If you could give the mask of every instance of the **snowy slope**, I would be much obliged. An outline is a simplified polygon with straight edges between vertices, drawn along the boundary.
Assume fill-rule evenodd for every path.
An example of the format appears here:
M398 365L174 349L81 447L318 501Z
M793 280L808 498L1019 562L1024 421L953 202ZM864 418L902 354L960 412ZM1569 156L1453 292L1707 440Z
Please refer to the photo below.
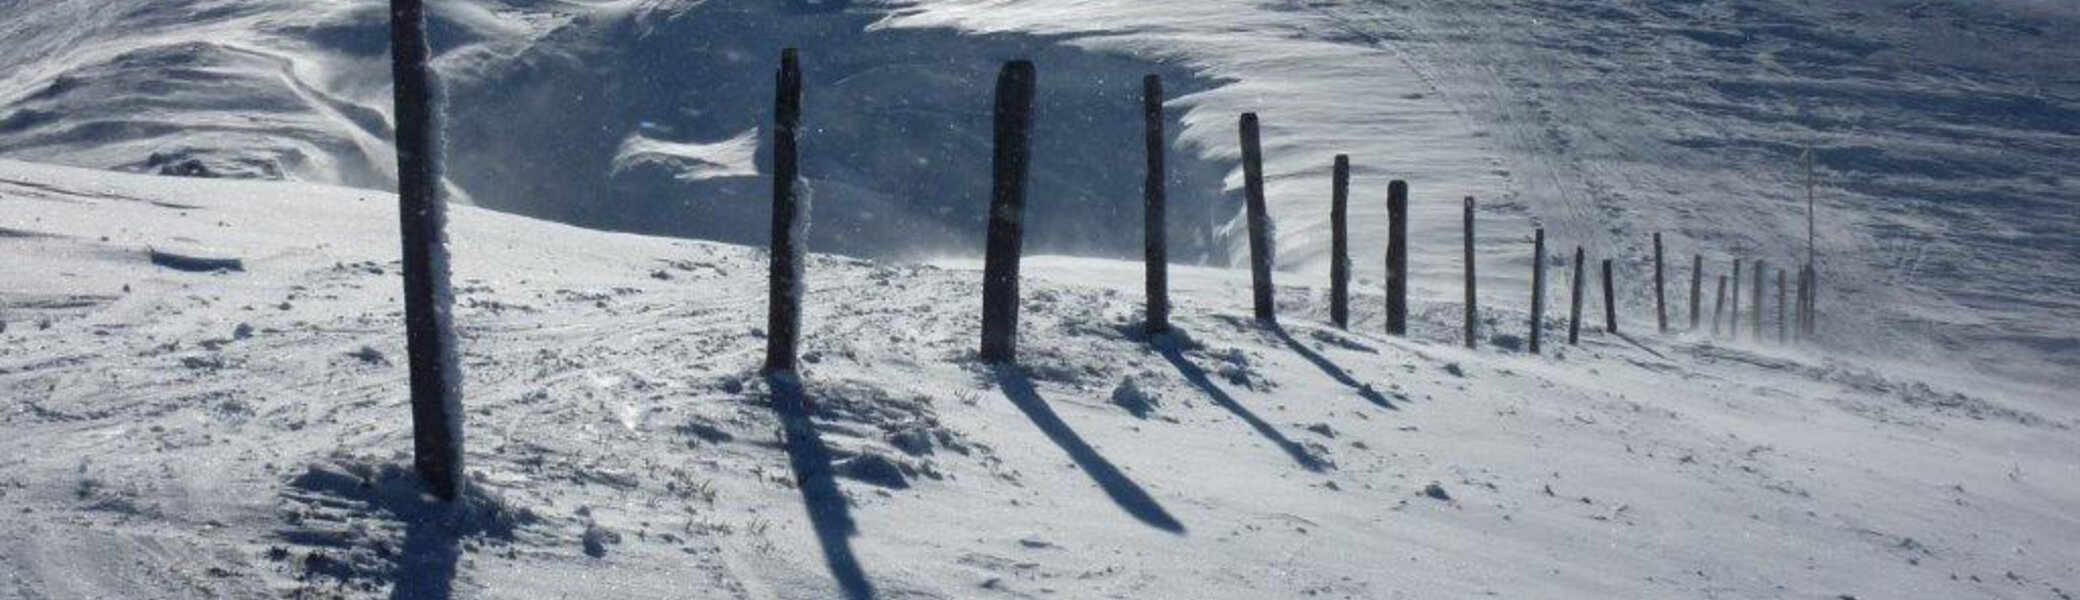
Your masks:
M1459 348L1448 306L1421 313L1410 340L1379 337L1378 295L1361 295L1352 333L1325 328L1319 288L1283 286L1284 331L1248 322L1242 271L1181 267L1173 272L1182 339L1140 340L1133 332L1137 264L1044 256L1028 263L1022 370L991 371L972 360L979 273L958 261L922 267L821 256L810 265L806 372L814 422L778 419L758 378L764 257L753 248L593 231L466 207L452 215L474 500L460 520L438 521L397 470L409 452L392 197L326 186L149 177L0 161L0 374L0 597L832 598L1142 598L1401 597L2061 598L2080 588L2078 412L2048 388L1680 337L1586 333L1584 344L1535 358L1507 348L1524 315L1500 309L1481 350ZM146 248L244 260L243 271L199 274L150 265Z

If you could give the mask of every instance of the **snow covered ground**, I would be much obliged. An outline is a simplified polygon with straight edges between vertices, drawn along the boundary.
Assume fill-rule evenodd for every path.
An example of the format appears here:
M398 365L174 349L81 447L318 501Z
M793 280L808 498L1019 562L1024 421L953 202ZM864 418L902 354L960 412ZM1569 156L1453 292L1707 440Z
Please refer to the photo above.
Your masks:
M2080 409L2047 386L1764 346L1726 345L1682 335L1584 333L1584 344L1533 357L1514 349L1525 317L1517 305L1494 306L1481 349L1461 349L1444 289L1420 294L1411 338L1381 337L1376 282L1362 282L1352 332L1329 329L1319 287L1291 276L1280 290L1284 330L1248 321L1244 271L1185 267L1173 270L1180 337L1148 341L1134 332L1139 265L1091 258L1039 257L1028 262L1021 370L992 370L973 361L979 273L959 260L916 266L820 255L810 264L806 373L813 418L776 417L772 389L752 374L760 360L764 258L756 248L594 231L463 206L452 226L468 408L470 503L448 520L410 491L393 198L380 192L317 185L164 178L0 160L0 536L0 598L566 598L1136 598L1431 597L1642 598L2069 598L2079 589ZM148 250L243 260L240 272L188 272L151 264Z

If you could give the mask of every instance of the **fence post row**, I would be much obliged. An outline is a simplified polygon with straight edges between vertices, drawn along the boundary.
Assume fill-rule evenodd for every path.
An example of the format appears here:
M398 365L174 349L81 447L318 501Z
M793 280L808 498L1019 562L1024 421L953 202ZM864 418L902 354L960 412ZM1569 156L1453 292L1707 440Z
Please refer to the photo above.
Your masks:
M1475 225L1474 220L1475 198L1467 195L1464 199L1464 222L1465 308L1464 339L1466 348L1476 348L1478 338L1476 281L1475 246Z
M1664 261L1663 256L1662 235L1656 231L1653 235L1654 263L1654 288L1658 330L1659 333L1666 334L1668 330L1668 322L1665 302Z
M982 335L980 353L982 360L993 363L1008 363L1015 360L1019 296L1019 263L1022 246L1023 212L1030 155L1032 105L1036 75L1031 61L1015 60L1003 65L996 84L992 191L985 256Z
M1330 310L1332 322L1340 329L1348 329L1348 286L1350 266L1348 251L1347 205L1349 181L1349 159L1347 155L1339 154L1334 157L1332 171L1332 199L1330 215L1332 240L1331 255Z
M391 0L391 43L402 262L403 296L413 428L415 471L433 495L443 501L454 501L464 484L461 379L452 321L448 252L445 238L446 208L441 171L443 159L438 108L439 88L431 67L424 6L422 0Z
M1406 336L1407 292L1407 218L1408 184L1402 180L1390 181L1388 199L1389 239L1386 257L1386 309L1387 333L1397 336Z
M1581 309L1583 298L1585 251L1578 245L1575 249L1573 264L1568 335L1568 345L1577 345L1581 322Z
M1276 324L1275 298L1272 277L1273 252L1269 217L1264 194L1261 151L1258 118L1255 113L1243 113L1240 119L1240 129L1244 166L1248 240L1250 251L1254 315L1257 320L1266 324Z
M1533 271L1530 326L1528 347L1531 354L1540 354L1543 324L1545 284L1545 230L1541 227L1534 231L1534 266Z
M1166 333L1169 328L1169 301L1167 295L1167 227L1165 201L1166 169L1164 154L1166 149L1162 108L1163 94L1160 75L1151 74L1144 77L1143 98L1146 168L1144 187L1144 218L1147 331L1152 334Z
M781 66L776 75L773 186L769 264L769 300L767 353L763 370L768 373L789 372L795 369L800 333L800 307L802 296L807 223L803 221L797 188L798 137L802 80L797 50L789 47L782 52Z
M1616 310L1617 298L1614 293L1615 285L1613 278L1613 263L1611 259L1601 259L1602 283L1605 300L1605 328L1608 333L1618 333L1618 327L1616 317Z

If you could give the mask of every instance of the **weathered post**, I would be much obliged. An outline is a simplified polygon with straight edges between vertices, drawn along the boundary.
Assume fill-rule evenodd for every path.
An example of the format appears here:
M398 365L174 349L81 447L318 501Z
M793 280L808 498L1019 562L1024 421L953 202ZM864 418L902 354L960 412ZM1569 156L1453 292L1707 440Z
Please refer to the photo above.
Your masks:
M1151 335L1167 332L1169 328L1169 301L1167 295L1167 253L1165 133L1162 108L1163 94L1160 75L1145 75L1143 95L1146 171L1144 186L1144 222L1146 290L1146 328Z
M1616 317L1616 309L1617 299L1614 293L1615 286L1613 278L1613 264L1611 259L1602 259L1601 264L1603 293L1605 300L1605 315L1606 333L1618 333L1618 328Z
M996 85L992 193L987 235L984 278L982 338L980 352L982 360L993 363L1008 363L1015 360L1019 301L1019 263L1022 249L1023 217L1030 152L1032 105L1036 76L1033 64L1025 60L1014 60L1003 65Z
M1406 336L1407 293L1407 217L1408 185L1402 180L1390 181L1388 198L1389 240L1386 258L1386 308L1387 333L1397 336Z
M1712 335L1717 338L1721 332L1721 324L1725 307L1727 286L1727 276L1722 274L1717 277L1717 290L1715 294L1714 313L1712 324Z
M1817 299L1820 288L1818 280L1817 265L1808 265L1809 280L1810 284L1806 301L1806 336L1812 336L1817 334Z
M1667 312L1665 306L1665 286L1662 238L1660 233L1656 231L1653 235L1654 257L1654 281L1655 301L1658 329L1659 333L1666 334L1668 330Z
M1689 306L1689 331L1695 332L1699 328L1701 308L1701 285L1703 270L1703 263L1701 254L1694 254L1691 275Z
M439 110L440 88L431 65L425 11L422 0L391 0L391 43L402 262L403 294L413 429L415 470L433 496L445 501L455 500L464 484L461 375L452 320L449 261L445 232L447 208L442 183L444 152Z
M1777 313L1776 317L1777 341L1781 344L1788 342L1787 329L1787 272L1780 268L1777 272Z
M1534 263L1530 314L1531 312L1528 350L1534 354L1540 353L1541 346L1545 297L1545 239L1544 228L1536 228L1534 235Z
M800 331L800 315L807 227L796 186L798 174L797 161L802 82L797 49L787 48L782 51L781 65L776 78L773 185L769 262L769 301L767 351L763 371L770 373L795 370Z
M1570 306L1570 315L1568 333L1568 344L1573 345L1577 344L1580 331L1584 281L1585 251L1578 245L1574 254L1572 276Z
M1733 339L1738 340L1740 331L1740 298L1741 276L1741 262L1738 258L1733 263L1730 300L1731 304L1728 314L1729 323L1728 336Z
M1243 150L1248 238L1250 251L1254 315L1259 322L1271 324L1276 322L1275 298L1272 277L1273 251L1271 225L1265 201L1258 119L1256 113L1243 113L1240 119L1240 131Z
M1768 270L1766 262L1760 258L1753 262L1753 283L1751 295L1752 306L1751 325L1751 338L1757 342L1764 342L1764 302L1766 286L1766 274Z
M1333 323L1340 329L1348 329L1348 285L1350 265L1348 251L1347 205L1349 176L1349 156L1340 154L1334 157L1332 173L1332 191L1331 220L1332 239L1330 272L1331 278L1330 312Z
M1476 348L1478 337L1478 313L1476 287L1475 242L1474 214L1475 200L1471 195L1464 198L1464 237L1463 252L1465 268L1465 321L1464 325L1465 347Z

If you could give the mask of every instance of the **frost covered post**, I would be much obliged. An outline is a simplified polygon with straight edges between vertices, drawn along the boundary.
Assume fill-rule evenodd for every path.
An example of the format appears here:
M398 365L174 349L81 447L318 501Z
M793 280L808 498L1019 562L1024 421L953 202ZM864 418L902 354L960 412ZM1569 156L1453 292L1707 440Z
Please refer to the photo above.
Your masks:
M1738 258L1733 261L1730 301L1731 305L1728 314L1728 336L1736 341L1739 337L1741 270L1741 262Z
M1712 324L1712 336L1717 337L1721 332L1721 323L1725 306L1727 286L1727 276L1722 274L1717 277L1717 290L1715 295L1714 314Z
M1006 363L1015 361L1019 296L1019 263L1022 245L1023 224L1022 220L1030 155L1032 105L1036 76L1033 64L1026 60L1014 60L1002 66L996 86L992 194L988 222L984 276L981 357L985 362Z
M1701 286L1703 270L1703 262L1701 254L1694 254L1690 288L1689 307L1689 331L1697 331L1700 321L1701 299Z
M1475 228L1474 219L1475 199L1471 196L1465 196L1464 201L1463 219L1464 223L1464 235L1463 252L1465 268L1464 290L1465 294L1464 341L1466 348L1475 348L1477 344L1477 317L1475 248Z
M413 420L415 470L434 496L446 502L456 499L463 484L461 376L452 321L449 263L445 237L446 209L442 186L443 149L437 110L439 92L430 63L425 10L421 0L391 0L391 42L402 254L403 296Z
M1387 332L1392 335L1401 336L1406 334L1407 290L1407 213L1408 186L1405 181L1394 180L1390 182L1387 202L1389 225L1389 239L1386 256L1386 312Z
M1538 354L1541 349L1544 310L1545 278L1545 233L1542 227L1536 229L1534 235L1534 263L1530 315L1530 326L1528 346L1530 353Z
M1658 332L1664 334L1668 332L1668 325L1667 312L1665 306L1665 286L1662 238L1660 233L1653 233L1654 260L1654 278L1655 304L1657 316Z
M1162 109L1163 97L1160 75L1151 74L1144 77L1143 99L1146 167L1144 186L1144 205L1146 328L1150 334L1166 333L1169 328L1169 301L1167 295L1167 238L1165 185L1166 169L1164 154L1166 147Z
M797 143L801 104L801 78L797 49L787 48L782 51L781 66L776 75L773 184L769 263L769 301L767 351L763 370L769 373L794 371L800 336L800 305L802 293L807 223L797 190Z
M1751 295L1751 339L1760 342L1764 341L1764 296L1766 285L1765 277L1768 270L1765 261L1758 259L1753 264L1753 283Z
M1778 343L1782 344L1788 342L1787 331L1787 272L1780 268L1777 272L1777 300L1776 329Z
M1332 198L1330 215L1332 239L1330 272L1331 278L1330 310L1332 321L1339 329L1348 329L1349 262L1348 249L1347 206L1349 175L1349 160L1347 155L1339 154L1334 157L1332 172Z
M1602 285L1605 302L1605 331L1611 333L1618 333L1618 327L1616 317L1616 309L1617 299L1614 294L1615 286L1613 279L1613 263L1611 259L1603 259L1601 263Z
M1265 202L1258 120L1256 113L1243 113L1240 118L1240 132L1244 165L1248 241L1250 253L1254 315L1258 321L1268 324L1276 322L1274 291L1272 277L1273 251L1271 225Z
M1568 343L1575 346L1578 342L1581 320L1581 309L1583 297L1585 254L1581 247L1577 246L1574 254L1571 289L1570 316L1568 334Z

